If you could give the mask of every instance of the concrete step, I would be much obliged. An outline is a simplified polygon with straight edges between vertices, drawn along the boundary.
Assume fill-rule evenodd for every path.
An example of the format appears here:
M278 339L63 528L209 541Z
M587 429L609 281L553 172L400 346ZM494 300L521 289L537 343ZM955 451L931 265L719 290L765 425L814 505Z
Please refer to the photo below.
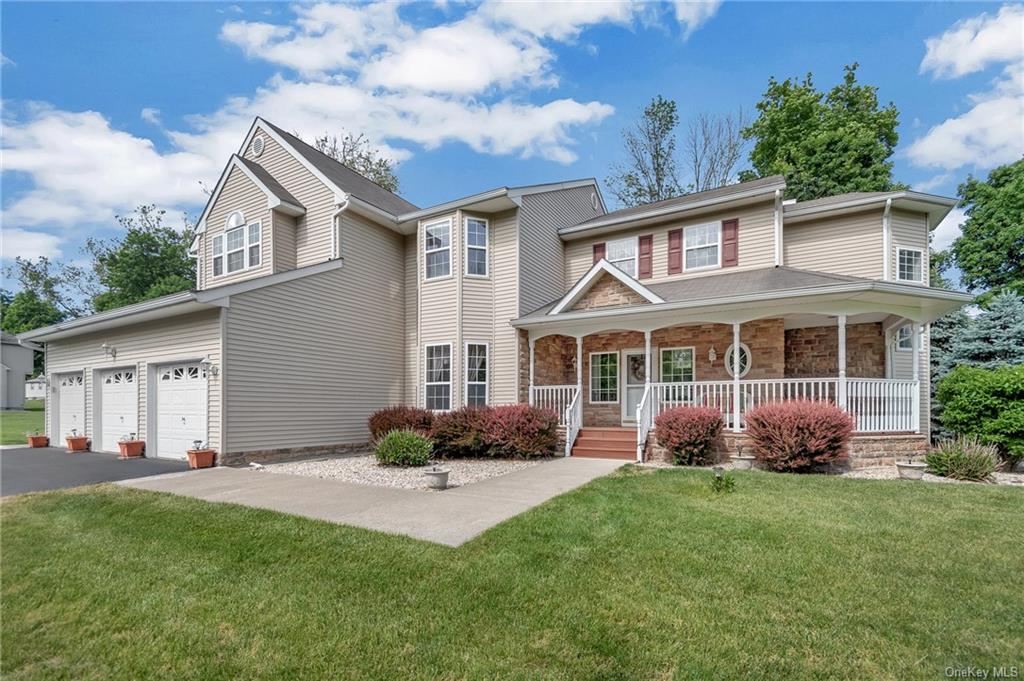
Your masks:
M580 430L578 438L585 438L589 440L599 440L613 442L631 442L635 443L637 435L636 429L632 428L595 428L587 427Z
M632 451L616 450L604 450L577 446L573 447L572 457L620 460L635 460L635 447Z

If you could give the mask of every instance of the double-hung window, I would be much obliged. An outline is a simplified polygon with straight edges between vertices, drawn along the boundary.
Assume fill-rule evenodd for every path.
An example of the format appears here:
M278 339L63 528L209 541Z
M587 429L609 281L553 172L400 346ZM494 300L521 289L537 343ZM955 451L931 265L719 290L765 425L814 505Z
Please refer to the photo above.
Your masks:
M445 220L425 225L424 230L424 244L425 276L427 280L449 276L451 272L451 220Z
M488 273L488 221L478 218L466 218L465 223L466 253L466 275L486 277Z
M904 325L899 328L897 332L897 340L896 345L898 350L913 350L913 344L912 329L911 325Z
M661 350L661 381L668 383L690 382L694 380L694 347L668 348Z
M425 352L425 400L426 408L432 410L451 410L451 358L452 349L450 344L426 345Z
M218 235L213 238L212 248L213 262L213 276L218 276L222 275L224 271L223 242L223 235Z
M686 227L684 231L684 270L690 270L720 266L721 260L721 223L709 223Z
M617 352L608 353L591 353L590 358L590 403L618 403L619 363L619 356Z
M910 249L898 248L897 269L897 276L900 281L923 282L923 252L918 249Z
M466 406L485 406L487 402L488 368L488 345L484 343L467 343L466 348Z
M605 259L611 264L633 277L637 276L637 247L638 241L636 237L628 237L621 239L614 240L606 242L606 250Z
M225 272L231 273L258 266L261 261L260 249L261 245L261 223L256 222L251 224L228 230L224 234L215 236L212 243L213 267L213 276L219 276Z

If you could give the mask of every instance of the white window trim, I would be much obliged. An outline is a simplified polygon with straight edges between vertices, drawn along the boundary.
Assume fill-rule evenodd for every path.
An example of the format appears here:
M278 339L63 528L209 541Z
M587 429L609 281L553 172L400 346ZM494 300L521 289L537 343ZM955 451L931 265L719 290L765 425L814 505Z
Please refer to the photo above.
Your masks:
M464 218L463 225L465 253L465 262L464 273L466 277L477 279L489 279L491 268L489 256L490 256L490 224L488 219L470 216ZM485 231L485 246L471 246L469 243L469 232L468 228L470 220L475 220L484 223ZM470 249L483 250L485 255L485 272L483 275L470 273L469 268L470 260L468 256Z
M469 385L484 385L484 390L485 398L484 406L490 405L489 385L491 373L491 360L490 343L483 341L467 341L464 345L464 364L465 366L464 379L465 388L463 398L463 403L468 406ZM485 349L485 381L469 381L469 375L470 368L469 363L469 354L468 349L470 345L482 345Z
M681 255L683 272L693 272L721 268L722 254L722 221L710 222L687 225L682 228L682 248ZM706 226L708 225L715 225L717 229L716 256L716 260L715 264L691 268L687 266L687 259L686 257L688 250L692 250L708 248L710 244L695 246L687 246L687 230L693 228Z
M225 269L224 238L224 232L213 236L211 243L211 267L210 265L211 276L215 277L221 277L225 275ZM221 260L221 265L222 265L220 274L216 274L215 263L219 257ZM219 242L221 246L220 255L216 254L216 244Z
M424 361L422 378L423 380L423 403L425 408L431 411L440 412L451 411L454 402L454 398L452 376L455 364L455 360L453 352L453 345L450 341L446 343L432 343L424 345L423 354ZM447 347L449 352L449 379L447 382L441 381L427 381L429 369L428 349L437 347ZM427 404L427 388L434 385L447 385L449 393L449 409L431 409Z
M913 352L913 327L908 323L897 328L895 336L895 347L897 352ZM903 329L907 329L907 340L910 344L906 347L900 346L901 340L900 336Z
M263 261L262 252L262 220L256 220L228 230L213 236L212 242L220 240L222 244L221 255L213 255L213 248L211 244L211 275L216 278L237 274L262 265ZM244 230L244 246L230 251L227 248L227 235L229 231L239 230ZM239 251L243 251L243 268L228 272L228 255ZM260 246L260 263L253 266L250 262L249 249L253 246ZM253 225L258 225L260 239L255 242L249 242L249 228ZM218 258L222 258L223 262L221 274L213 274L214 269L213 262Z
M628 276L635 278L639 278L639 235L632 237L624 237L605 241L605 260L614 268L624 272ZM608 258L609 250L610 252L609 244L614 242L625 241L629 241L633 241L634 257L633 255L634 269L633 274L626 273L617 266L614 261Z
M925 274L925 266L924 253L923 249L908 247L897 247L896 254L896 281L916 283L923 283ZM908 279L900 277L900 257L902 252L910 252L917 253L920 263L921 277L914 279Z
M693 377L690 381L698 381L697 372L696 351L695 346L678 346L674 347L669 347L659 348L657 352L657 359L658 357L657 368L659 382L668 382L662 374L663 360L663 353L679 350L687 350L691 352L692 370Z
M234 211L229 214L225 220L224 232L243 226L247 225L243 211ZM239 221L232 221L237 216Z
M451 217L422 224L423 280L430 282L443 280L453 277L454 263L452 244L453 244L452 232L453 224ZM439 252L446 250L449 252L449 270L448 274L431 277L427 276L428 260L427 255ZM427 229L438 226L443 224L446 225L449 231L448 240L448 246L441 248L427 249Z
M592 404L618 404L620 400L620 382L622 378L622 363L619 351L606 351L602 352L589 352L588 382L587 386L588 396L588 401ZM612 355L616 357L616 372L615 383L616 399L612 400L595 400L593 399L594 357L600 355Z
M733 371L733 364L730 352L734 346L734 344L730 344L726 349L724 356L725 369L730 379L734 378ZM740 373L740 377L741 379L749 373L753 365L753 355L749 346L745 343L740 342L741 349L745 349L748 357L748 363L746 369Z

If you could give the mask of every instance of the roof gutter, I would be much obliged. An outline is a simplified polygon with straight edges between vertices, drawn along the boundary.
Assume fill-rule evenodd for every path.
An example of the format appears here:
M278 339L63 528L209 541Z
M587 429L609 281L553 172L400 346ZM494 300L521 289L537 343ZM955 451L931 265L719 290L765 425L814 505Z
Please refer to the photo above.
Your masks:
M821 213L827 213L842 210L875 205L888 201L906 200L932 204L950 209L956 205L957 200L952 198L909 191L903 191L877 196L856 198L845 201L806 207L802 207L798 204L786 207L785 217L789 219L803 218Z
M120 308L28 331L18 335L19 341L28 340L116 320L125 317L155 311L187 303L198 302L198 294L192 290Z

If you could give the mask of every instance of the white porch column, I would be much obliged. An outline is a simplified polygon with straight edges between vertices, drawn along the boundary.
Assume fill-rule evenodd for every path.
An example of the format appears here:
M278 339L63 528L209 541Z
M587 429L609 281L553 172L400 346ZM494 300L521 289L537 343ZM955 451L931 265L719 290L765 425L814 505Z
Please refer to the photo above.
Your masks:
M652 358L651 357L651 331L644 331L645 345L645 393L649 390L651 379Z
M529 347L529 404L533 406L534 402L535 370L535 350L536 340L531 336L528 343Z
M846 337L846 328L847 316L844 314L837 317L838 346L838 377L837 396L838 406L844 410L847 406L847 360Z
M579 335L576 339L577 348L576 359L577 381L577 389L580 393L580 398L582 401L582 394L583 380L582 367L583 345L583 337Z
M741 366L740 363L740 323L733 323L733 431L737 433L741 432L741 427L740 412L741 406L740 383Z
M912 376L917 388L913 391L912 408L912 421L915 433L921 433L920 422L920 397L921 393L920 386L920 335L921 325L915 323L911 325L912 351Z

